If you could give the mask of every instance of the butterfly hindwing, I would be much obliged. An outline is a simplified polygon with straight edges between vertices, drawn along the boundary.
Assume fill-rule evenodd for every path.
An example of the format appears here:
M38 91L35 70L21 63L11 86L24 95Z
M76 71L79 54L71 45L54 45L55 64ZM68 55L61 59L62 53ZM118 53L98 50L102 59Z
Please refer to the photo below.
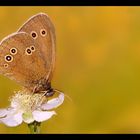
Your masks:
M11 79L15 80L16 81L25 87L33 89L39 80L45 76L47 72L46 70L44 58L43 58L38 45L34 41L29 35L29 34L22 32L18 33L15 33L9 36L2 40L2 41L0 44L0 73L6 76Z

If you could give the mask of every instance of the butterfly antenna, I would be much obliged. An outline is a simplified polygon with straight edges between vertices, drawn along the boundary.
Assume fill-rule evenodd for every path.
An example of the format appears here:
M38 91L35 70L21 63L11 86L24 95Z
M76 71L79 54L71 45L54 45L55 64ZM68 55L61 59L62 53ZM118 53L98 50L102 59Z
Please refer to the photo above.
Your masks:
M69 101L73 102L72 98L67 94L65 94L65 98L66 96ZM62 91L55 89L53 90L59 93L64 93Z

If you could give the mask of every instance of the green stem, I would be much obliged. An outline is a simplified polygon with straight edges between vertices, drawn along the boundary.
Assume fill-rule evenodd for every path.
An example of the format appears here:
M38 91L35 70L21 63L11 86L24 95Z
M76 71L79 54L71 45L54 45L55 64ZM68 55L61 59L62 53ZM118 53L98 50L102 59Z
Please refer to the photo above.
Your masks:
M35 121L32 123L28 124L29 130L30 128L30 133L33 134L39 134L40 132L40 127L41 123L36 121Z

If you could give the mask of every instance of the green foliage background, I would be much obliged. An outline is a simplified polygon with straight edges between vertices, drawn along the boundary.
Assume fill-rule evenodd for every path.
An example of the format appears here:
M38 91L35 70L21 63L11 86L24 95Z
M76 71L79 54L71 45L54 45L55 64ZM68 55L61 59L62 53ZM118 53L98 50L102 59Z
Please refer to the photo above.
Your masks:
M57 40L57 60L54 75L52 82L52 86L62 91L72 99L72 101L66 97L64 104L56 109L58 115L41 124L42 133L140 133L140 7L54 7L0 7L0 39L14 32L31 16L40 12L47 13L51 18L56 28ZM9 103L8 98L13 95L13 91L18 90L21 88L16 82L10 80L4 76L0 76L0 108L8 107ZM0 123L0 133L29 133L26 123L14 128L10 128Z

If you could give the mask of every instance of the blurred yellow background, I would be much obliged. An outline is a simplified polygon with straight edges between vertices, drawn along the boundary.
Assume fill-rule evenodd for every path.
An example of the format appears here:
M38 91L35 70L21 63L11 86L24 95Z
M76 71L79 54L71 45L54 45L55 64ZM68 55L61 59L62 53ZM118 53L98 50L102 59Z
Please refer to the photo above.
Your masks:
M42 12L47 13L50 17L55 25L57 38L57 52L56 67L52 83L53 87L63 91L68 96L72 99L65 97L65 101L63 105L56 109L57 115L45 122L43 122L41 127L42 133L140 133L140 7L56 7L0 7L0 39L1 39L15 31L29 18L33 15ZM0 78L0 108L6 107L10 104L8 100L10 96L14 95L13 91L16 91L22 88L16 83L1 75ZM26 123L16 127L11 128L4 125L5 124L0 124L0 133L29 133Z

